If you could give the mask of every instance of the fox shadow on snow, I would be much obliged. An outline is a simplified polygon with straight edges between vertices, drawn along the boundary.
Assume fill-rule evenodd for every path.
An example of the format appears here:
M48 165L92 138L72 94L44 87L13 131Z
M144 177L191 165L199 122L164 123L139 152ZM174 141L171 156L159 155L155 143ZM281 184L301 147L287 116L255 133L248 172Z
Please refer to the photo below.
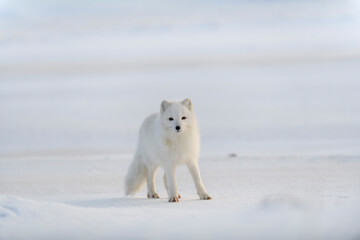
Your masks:
M163 197L158 199L149 199L145 197L141 198L121 197L119 198L92 199L86 200L70 201L65 203L67 204L80 207L99 208L108 208L117 207L115 208L128 207L149 206L164 204L180 204L178 203L169 203L167 197ZM180 202L198 201L200 200L196 198L190 199L191 198L187 199L181 199Z

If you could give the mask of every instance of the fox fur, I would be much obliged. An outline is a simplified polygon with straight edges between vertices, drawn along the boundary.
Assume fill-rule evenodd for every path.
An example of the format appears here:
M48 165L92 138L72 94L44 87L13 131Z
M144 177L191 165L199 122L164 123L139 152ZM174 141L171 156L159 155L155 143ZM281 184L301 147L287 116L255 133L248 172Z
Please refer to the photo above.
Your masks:
M165 100L161 102L159 113L154 113L148 116L141 125L137 148L132 162L128 170L125 181L126 195L133 195L139 191L146 182L147 184L148 194L148 198L160 198L156 192L154 183L155 174L159 167L164 168L164 182L169 198L169 202L178 202L181 197L178 192L176 178L176 166L186 164L195 184L196 189L200 199L205 200L211 199L202 182L198 165L199 145L199 133L192 103L190 99L186 99L180 102L169 102Z

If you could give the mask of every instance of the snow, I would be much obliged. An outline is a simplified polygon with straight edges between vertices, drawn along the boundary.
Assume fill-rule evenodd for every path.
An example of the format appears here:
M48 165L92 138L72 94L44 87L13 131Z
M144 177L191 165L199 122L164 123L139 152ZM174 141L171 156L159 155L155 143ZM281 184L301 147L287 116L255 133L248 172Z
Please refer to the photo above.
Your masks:
M127 166L131 160L131 156L116 154L110 155L100 154L95 156L76 156L70 155L61 157L41 156L29 158L25 156L2 158L1 181L0 232L3 239L46 239L50 238L67 239L87 238L92 239L138 239L166 239L170 238L181 239L194 237L216 239L220 237L228 239L249 238L259 239L266 238L275 239L280 237L306 239L354 239L359 236L360 201L360 164L358 156L305 156L297 155L275 156L250 156L234 157L220 156L204 157L199 160L204 182L214 199L209 201L198 201L191 178L185 167L180 167L178 171L179 190L182 196L181 202L173 204L168 203L162 181L162 170L157 176L156 183L161 199L151 200L147 199L145 189L135 197L124 197L122 182Z
M0 2L0 239L182 239L186 238L217 239L360 239L360 35L360 1L200 1L172 3L154 1L150 4L144 1L76 1L46 2L16 0ZM184 166L178 168L177 177L182 198L179 203L168 203L162 181L162 169L157 173L156 186L161 199L146 199L146 188L134 197L124 197L123 180L135 149L138 128L146 115L159 110L161 100L183 99L189 96L193 101L201 132L200 169L204 183L213 200L199 201L191 177Z

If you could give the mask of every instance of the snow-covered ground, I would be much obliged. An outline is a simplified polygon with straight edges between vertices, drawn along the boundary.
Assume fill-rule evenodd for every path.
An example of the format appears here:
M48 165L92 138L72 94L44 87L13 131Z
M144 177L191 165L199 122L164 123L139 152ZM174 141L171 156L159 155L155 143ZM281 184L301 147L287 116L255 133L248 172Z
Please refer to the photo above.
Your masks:
M2 157L0 161L1 166L0 185L1 192L0 203L0 235L2 239L167 239L171 238L178 239L191 238L208 239L265 239L293 238L300 239L357 239L360 235L359 225L360 219L360 163L358 155L322 155L316 156L301 154L271 156L265 155L244 155L237 157L229 157L218 155L202 157L200 163L203 178L209 192L214 198L210 201L202 201L198 200L191 178L185 167L180 167L178 171L179 190L182 196L181 202L173 204L168 203L162 181L162 171L159 171L156 181L160 199L154 200L147 199L145 189L134 198L123 197L123 180L127 166L131 160L130 155L101 153L89 155L79 154L60 155L16 156Z
M0 2L0 239L183 239L187 238L218 239L360 239L360 2L355 0L335 1L195 1L191 2L145 1L51 1L40 3L36 1L13 0ZM204 183L213 201L198 201L190 175L183 166L177 172L181 202L168 204L162 181L162 169L156 179L160 199L148 200L144 189L134 197L124 197L123 179L135 148L138 128L146 115L158 110L161 100L182 99L186 97L193 99L202 137L200 167Z

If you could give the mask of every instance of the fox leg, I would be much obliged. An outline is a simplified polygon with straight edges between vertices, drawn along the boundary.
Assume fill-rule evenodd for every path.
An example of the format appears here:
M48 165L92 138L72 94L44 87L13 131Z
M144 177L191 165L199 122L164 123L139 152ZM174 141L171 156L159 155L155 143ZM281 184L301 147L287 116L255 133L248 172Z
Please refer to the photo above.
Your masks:
M210 195L207 193L201 179L200 173L197 162L196 161L194 162L192 161L187 163L187 166L195 184L196 189L199 196L201 200L207 200L211 199Z
M159 167L148 167L147 183L148 193L147 197L150 198L159 198L159 195L156 193L155 188L155 174L158 168Z
M165 166L165 171L167 183L169 196L169 202L177 202L179 201L177 185L176 178L176 167L174 166L167 166L166 168Z
M168 188L167 179L166 173L164 173L163 178L165 188L169 196L170 196ZM178 192L178 197L180 200L181 196Z

